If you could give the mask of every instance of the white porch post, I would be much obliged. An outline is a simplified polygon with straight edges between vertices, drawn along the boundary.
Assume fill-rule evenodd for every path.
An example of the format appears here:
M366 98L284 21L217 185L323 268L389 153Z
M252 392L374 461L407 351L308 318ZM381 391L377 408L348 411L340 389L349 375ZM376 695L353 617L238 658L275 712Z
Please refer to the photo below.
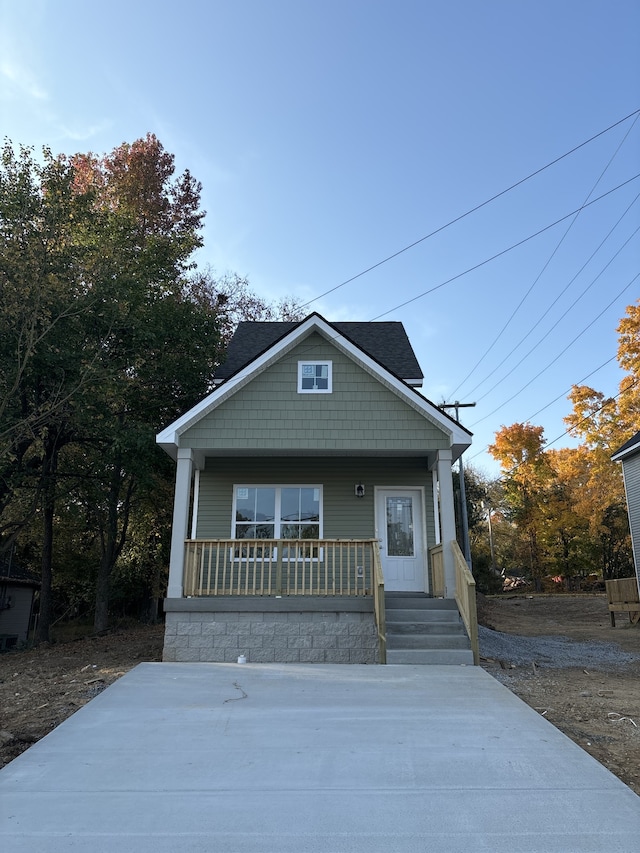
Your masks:
M181 598L183 594L183 581L185 541L188 535L189 523L189 513L191 482L193 469L193 451L189 448L178 448L177 455L176 481L174 499L174 505L170 557L169 576L167 598Z
M438 451L437 464L437 472L440 496L440 516L445 582L445 598L453 598L455 594L455 569L451 542L456 539L454 494L453 489L452 464L452 453L450 449Z

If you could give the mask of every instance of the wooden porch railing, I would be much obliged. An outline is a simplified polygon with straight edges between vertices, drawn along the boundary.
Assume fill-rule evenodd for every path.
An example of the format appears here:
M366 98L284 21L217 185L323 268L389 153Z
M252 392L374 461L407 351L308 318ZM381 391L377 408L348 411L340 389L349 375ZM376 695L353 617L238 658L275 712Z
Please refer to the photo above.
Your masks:
M374 607L379 644L380 664L386 664L386 619L384 585L384 581L378 540L373 540L373 573Z
M256 595L263 596L319 595L324 596L370 596L374 594L375 570L379 560L376 540L215 539L211 540L186 540L185 547L184 596Z
M186 540L185 545L185 563L183 585L183 594L188 597L209 596L311 596L372 596L380 651L380 663L386 663L386 644L384 582L378 540L280 540L216 539L212 540Z
M431 561L431 590L433 597L440 598L445 596L445 580L444 563L443 546L440 544L434 547L429 550Z
M475 581L456 540L451 543L454 559L456 583L456 591L455 596L458 608L470 640L475 665L479 665L479 647Z

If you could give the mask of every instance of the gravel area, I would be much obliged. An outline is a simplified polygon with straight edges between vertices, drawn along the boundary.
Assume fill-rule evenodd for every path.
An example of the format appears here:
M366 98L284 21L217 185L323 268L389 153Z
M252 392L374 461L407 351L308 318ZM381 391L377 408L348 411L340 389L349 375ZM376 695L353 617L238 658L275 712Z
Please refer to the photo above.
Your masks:
M534 664L549 668L581 667L596 670L609 670L640 659L640 656L624 651L615 643L597 641L581 642L560 636L527 636L508 634L479 626L480 657L518 666Z

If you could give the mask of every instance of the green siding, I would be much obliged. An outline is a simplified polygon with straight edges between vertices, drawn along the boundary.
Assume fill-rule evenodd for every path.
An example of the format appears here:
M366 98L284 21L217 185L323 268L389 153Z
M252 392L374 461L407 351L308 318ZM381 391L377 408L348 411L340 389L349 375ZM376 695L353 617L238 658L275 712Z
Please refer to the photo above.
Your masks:
M310 485L323 487L323 536L327 538L373 538L375 533L374 486L424 486L427 541L430 548L435 542L432 477L426 466L426 460L418 458L350 457L346 458L326 457L291 458L237 457L207 458L205 470L200 473L200 489L196 538L225 538L231 535L231 517L233 488L234 484L257 485ZM357 483L365 484L365 498L355 498L354 488Z
M421 452L449 447L448 436L377 378L351 360L319 335L314 333L232 395L180 437L180 446L201 449L240 451L248 449L292 451L298 450L333 451L337 450ZM297 368L298 360L329 360L333 361L333 394L297 394Z

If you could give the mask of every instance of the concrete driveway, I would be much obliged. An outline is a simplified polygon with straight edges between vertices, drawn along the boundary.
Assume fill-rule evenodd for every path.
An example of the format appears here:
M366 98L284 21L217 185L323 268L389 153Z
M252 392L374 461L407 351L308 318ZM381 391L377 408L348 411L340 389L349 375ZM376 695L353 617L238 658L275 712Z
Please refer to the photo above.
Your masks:
M138 666L0 772L0 849L9 853L59 853L70 850L97 853L212 853L317 853L426 853L479 853L579 853L640 850L640 797L480 668L464 667L157 663Z

